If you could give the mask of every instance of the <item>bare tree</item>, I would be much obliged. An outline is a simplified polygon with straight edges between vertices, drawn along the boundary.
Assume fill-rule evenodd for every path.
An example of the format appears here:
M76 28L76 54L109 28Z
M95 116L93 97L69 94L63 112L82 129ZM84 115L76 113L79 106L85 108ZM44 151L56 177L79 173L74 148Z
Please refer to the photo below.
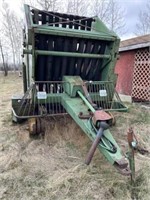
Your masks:
M118 3L116 0L95 0L93 1L92 2L92 9L93 15L97 15L104 23L106 23L111 30L118 33L119 34L123 34L123 33L125 30L125 26L124 17L125 13L123 9Z
M19 66L21 65L21 61L22 47L22 42L23 44L22 39L22 34L23 36L22 29L23 26L21 25L23 24L21 19L18 19L14 14L12 17L13 28L12 30L14 37L14 42L15 54L17 61L16 63L20 65Z
M88 0L87 1L83 0L67 0L67 8L66 12L71 14L80 15L88 15L88 7L89 5Z
M38 5L37 4L37 0L22 0L21 3L22 4L27 4L33 7L37 7Z
M59 0L37 0L37 2L40 6L41 7L45 10L48 11L58 11L60 5L59 2L60 4Z
M109 7L109 15L110 19L108 23L109 26L111 30L114 30L112 31L119 33L117 34L122 34L125 30L124 31L125 26L124 15L125 13L121 6L120 6L116 0L110 0L109 5L110 9Z
M21 3L22 4L28 4L33 7L35 7L41 9L41 8L45 10L46 11L53 11L57 12L58 11L70 13L79 15L78 14L82 15L87 13L88 3L91 0L62 0L64 1L60 0L22 0ZM21 6L22 8L22 5Z
M3 64L4 76L7 76L8 74L8 67L6 63L5 62L3 49L2 44L0 39L0 48L2 60Z
M138 23L136 25L136 31L135 33L137 36L140 35L150 34L150 1L148 1L146 5L146 8L140 11L138 18Z
M97 16L103 21L103 22L108 23L109 19L109 2L105 0L93 0L91 5L92 15Z
M2 7L3 5L2 15L3 19L4 19L2 24L3 30L3 32L6 39L7 37L7 43L11 44L10 45L11 52L13 60L14 70L15 72L16 70L16 66L19 62L20 64L21 50L21 41L22 33L21 35L22 29L22 24L21 22L14 13L9 8L8 3L7 3L4 1L3 0Z
M8 37L11 47L13 59L14 70L16 70L16 60L15 53L14 42L14 38L12 32L12 28L11 17L11 13L9 9L9 7L7 3L3 1L3 10L2 12L3 18L6 20L4 21L3 22L4 33L7 38Z

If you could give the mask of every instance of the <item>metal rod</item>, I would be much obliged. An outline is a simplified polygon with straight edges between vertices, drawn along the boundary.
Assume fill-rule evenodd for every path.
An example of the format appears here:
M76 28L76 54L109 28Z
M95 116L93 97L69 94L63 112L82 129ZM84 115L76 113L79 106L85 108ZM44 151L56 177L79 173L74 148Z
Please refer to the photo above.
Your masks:
M101 58L110 59L111 57L110 55L96 54L80 53L69 52L53 51L37 50L35 50L35 54L38 55L48 55L57 56L61 56L65 57L64 56L72 57L76 57L91 58ZM25 54L32 54L32 50L30 50L24 49L23 52Z
M100 122L100 127L98 131L97 130L97 134L95 140L94 140L90 149L87 155L85 162L88 166L89 165L93 157L97 147L99 144L100 140L103 135L104 130L108 129L109 127L109 125L104 121L102 122Z
M93 157L97 147L103 134L104 129L101 127L98 131L95 139L87 155L85 162L85 164L89 165Z
M128 132L127 139L128 137L129 151L128 157L130 166L131 174L131 184L134 184L135 182L135 166L134 151L134 145L133 147L134 141L134 135L133 130L131 127Z
M95 110L92 106L88 101L88 99L87 101L83 94L79 91L77 92L81 98L90 110L91 110L94 114Z
M99 31L93 31L77 30L73 29L73 32L72 29L61 28L55 27L44 25L33 25L32 27L34 28L34 32L39 34L54 35L60 35L70 37L76 37L83 38L94 39L111 41L115 41L115 38L109 35L108 36L108 31L107 34L101 31L100 30L101 34L99 34Z

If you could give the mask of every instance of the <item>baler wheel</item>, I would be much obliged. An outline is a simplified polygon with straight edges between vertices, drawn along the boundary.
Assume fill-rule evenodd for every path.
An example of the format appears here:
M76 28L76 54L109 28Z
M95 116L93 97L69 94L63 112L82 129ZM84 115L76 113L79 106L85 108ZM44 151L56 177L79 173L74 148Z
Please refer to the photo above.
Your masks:
M38 136L39 135L44 133L45 131L44 125L41 123L41 119L39 118L31 118L28 120L29 126L29 133L30 137Z
M28 120L29 132L30 136L33 135L31 136L36 135L36 118L31 118Z
M36 126L37 134L44 133L45 132L45 128L44 124L43 124L41 119L39 118L37 118L36 121Z

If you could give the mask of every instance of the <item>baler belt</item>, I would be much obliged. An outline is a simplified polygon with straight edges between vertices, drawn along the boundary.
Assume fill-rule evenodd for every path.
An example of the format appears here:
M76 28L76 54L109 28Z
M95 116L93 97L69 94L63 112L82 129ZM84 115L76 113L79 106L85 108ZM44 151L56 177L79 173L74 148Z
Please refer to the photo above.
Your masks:
M46 81L51 80L52 80L52 71L53 67L52 69L53 65L52 66L53 57L51 56L47 56L46 69ZM50 39L52 38L48 38L48 50L53 50L53 40Z
M62 59L62 63L61 74L61 78L66 74L67 66L67 57L63 57ZM69 51L69 44L70 40L66 38L64 42L64 51L67 51L65 52Z

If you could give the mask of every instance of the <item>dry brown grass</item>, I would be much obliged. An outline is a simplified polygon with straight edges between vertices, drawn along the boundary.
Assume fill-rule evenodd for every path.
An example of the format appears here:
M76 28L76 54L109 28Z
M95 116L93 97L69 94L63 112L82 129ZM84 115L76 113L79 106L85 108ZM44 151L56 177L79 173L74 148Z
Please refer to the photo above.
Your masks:
M97 151L90 166L86 166L84 163L85 156L91 144L90 140L85 135L81 130L73 121L70 117L64 117L44 120L46 127L46 133L45 138L33 139L29 138L26 123L17 125L11 123L11 104L10 99L13 94L22 92L22 79L18 75L12 74L7 77L3 77L0 73L0 161L0 199L37 200L56 200L60 199L65 200L86 200L92 200L96 199L113 200L115 199L122 200L134 199L145 200L149 199L150 194L149 171L149 166L150 158L148 154L142 155L139 153L136 154L136 174L137 180L135 186L130 187L130 179L122 176L105 160L101 154ZM132 125L139 140L140 147L150 151L150 118L150 112L139 105L129 105L129 113L115 113L117 120L116 127L113 127L111 131L123 150L127 151L126 133L129 125Z

